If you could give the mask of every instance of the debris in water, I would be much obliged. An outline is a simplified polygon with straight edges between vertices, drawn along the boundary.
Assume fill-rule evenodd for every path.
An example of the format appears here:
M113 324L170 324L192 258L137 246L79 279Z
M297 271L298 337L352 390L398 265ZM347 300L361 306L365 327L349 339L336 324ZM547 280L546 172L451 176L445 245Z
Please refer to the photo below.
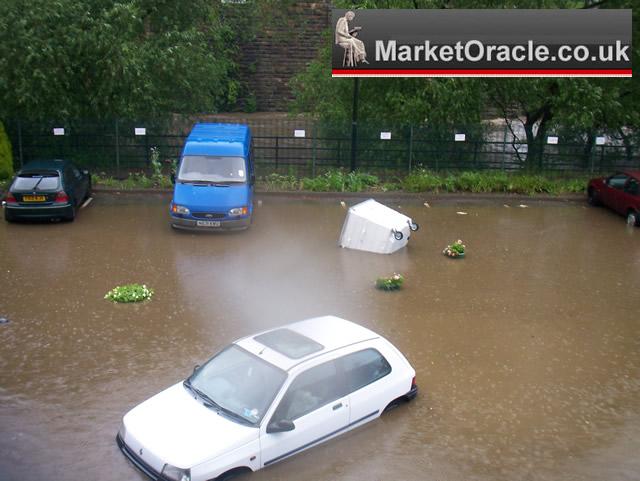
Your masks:
M518 206L521 208L527 208L528 206L529 205L521 204Z
M0 317L0 324L5 324L9 323L9 319L8 319L4 317Z
M509 208L511 207L507 204L503 204L503 205L505 208Z
M396 290L400 289L404 281L404 277L400 274L395 273L389 277L382 277L377 279L375 284L378 289L387 291Z
M348 248L367 251L382 254L390 254L406 245L412 233L418 230L419 226L409 217L373 200L372 198L349 208L340 235L339 246Z
M463 211L457 211L456 214L461 215L468 215L468 213Z
M344 201L340 201L340 205L344 208L346 208L346 203Z
M430 206L428 202L424 202L424 203L423 205L428 208L430 208Z

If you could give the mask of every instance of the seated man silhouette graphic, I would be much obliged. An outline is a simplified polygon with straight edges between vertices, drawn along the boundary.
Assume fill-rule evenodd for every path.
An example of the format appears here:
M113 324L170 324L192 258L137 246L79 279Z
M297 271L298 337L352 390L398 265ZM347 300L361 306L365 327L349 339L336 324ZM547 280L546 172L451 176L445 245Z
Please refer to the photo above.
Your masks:
M345 49L345 54L343 60L343 66L353 67L360 63L369 63L366 59L366 53L364 44L357 36L362 27L355 27L349 30L349 24L355 17L354 11L347 11L344 16L339 19L336 24L335 37L335 43Z

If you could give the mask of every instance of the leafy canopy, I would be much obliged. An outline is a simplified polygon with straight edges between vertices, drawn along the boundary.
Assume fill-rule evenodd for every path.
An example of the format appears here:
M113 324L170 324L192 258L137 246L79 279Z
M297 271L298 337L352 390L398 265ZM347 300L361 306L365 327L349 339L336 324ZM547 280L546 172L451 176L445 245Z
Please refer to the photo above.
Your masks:
M204 0L124 0L117 2L102 0L4 0L0 22L0 117L17 117L30 119L83 117L106 118L115 116L142 117L169 112L197 112L217 110L235 101L234 60L236 49L232 31L221 19L219 2Z

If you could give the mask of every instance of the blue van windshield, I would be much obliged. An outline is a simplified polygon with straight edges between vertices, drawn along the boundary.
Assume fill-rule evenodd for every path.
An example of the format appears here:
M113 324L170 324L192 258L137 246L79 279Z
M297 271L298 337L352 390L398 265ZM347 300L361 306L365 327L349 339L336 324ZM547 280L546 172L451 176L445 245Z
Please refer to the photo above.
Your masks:
M178 174L178 181L185 182L218 182L241 183L246 182L245 159L241 157L209 156L190 155L183 157Z

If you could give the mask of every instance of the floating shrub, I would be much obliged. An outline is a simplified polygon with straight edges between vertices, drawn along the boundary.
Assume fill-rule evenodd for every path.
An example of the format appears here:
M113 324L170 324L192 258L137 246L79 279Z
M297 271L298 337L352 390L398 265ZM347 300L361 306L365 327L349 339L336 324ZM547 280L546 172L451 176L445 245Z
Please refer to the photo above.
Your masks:
M443 254L449 257L464 257L465 253L466 246L463 244L462 240L458 240L452 244L447 246L443 251Z
M103 298L119 303L125 303L140 302L151 298L154 292L155 291L143 284L127 284L129 285L118 286L108 292Z
M387 290L387 291L400 289L404 281L403 275L395 273L389 277L381 277L376 280L376 288L383 290Z

